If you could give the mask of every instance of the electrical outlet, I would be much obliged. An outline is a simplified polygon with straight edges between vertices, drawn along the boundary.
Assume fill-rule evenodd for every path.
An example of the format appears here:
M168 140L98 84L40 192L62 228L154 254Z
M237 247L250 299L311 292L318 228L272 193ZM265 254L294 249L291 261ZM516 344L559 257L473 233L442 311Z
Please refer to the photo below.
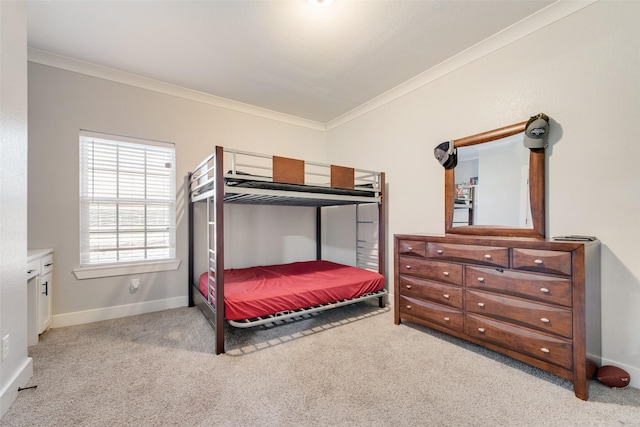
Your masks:
M9 339L10 335L6 335L2 340L2 360L4 360L8 357L9 353Z

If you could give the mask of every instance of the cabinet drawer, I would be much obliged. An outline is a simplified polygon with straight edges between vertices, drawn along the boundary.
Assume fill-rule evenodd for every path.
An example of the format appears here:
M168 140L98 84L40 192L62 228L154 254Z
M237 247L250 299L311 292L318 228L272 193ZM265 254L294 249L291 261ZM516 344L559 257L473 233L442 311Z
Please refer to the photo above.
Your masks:
M53 256L54 255L50 254L48 255L47 255L41 259L41 274L43 275L53 270Z
M400 274L415 275L457 285L462 285L462 265L458 264L443 262L432 261L408 256L400 256L398 269Z
M525 270L552 274L571 276L571 252L550 251L540 250L518 249L513 248L512 257L512 265L514 269Z
M465 284L467 287L484 289L538 300L544 302L558 304L569 307L572 307L572 287L570 279L528 273L508 270L501 271L496 269L469 266L465 266Z
M27 265L27 280L28 280L34 277L40 273L40 262L37 260L36 260L29 262Z
M422 257L426 257L426 243L422 241L403 240L399 240L398 244L398 248L399 254L406 254L417 255Z
M437 243L433 242L429 242L427 246L427 254L429 258L466 262L470 262L507 268L509 267L509 248L500 247L467 245Z
M466 334L477 339L488 341L510 349L568 369L573 369L572 350L571 341L566 340L541 333L522 327L472 314L467 314L465 321Z
M466 290L465 296L466 311L505 320L516 323L545 332L562 336L568 338L572 338L572 313L570 309L538 303L518 298L478 291L472 291Z
M462 332L463 328L463 315L462 311L452 308L405 296L400 296L400 313L402 313L420 318L458 332Z
M409 276L400 276L400 294L407 296L431 300L440 304L448 305L457 308L462 309L462 298L463 292L461 287L453 286Z

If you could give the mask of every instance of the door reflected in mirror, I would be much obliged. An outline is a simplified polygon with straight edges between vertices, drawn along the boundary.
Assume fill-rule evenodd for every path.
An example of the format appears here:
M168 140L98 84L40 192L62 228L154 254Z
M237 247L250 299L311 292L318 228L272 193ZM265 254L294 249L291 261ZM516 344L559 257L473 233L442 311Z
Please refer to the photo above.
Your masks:
M455 185L454 206L452 227L475 225L500 225L505 227L532 228L531 209L529 202L529 150L523 145L523 132L503 138L477 145L464 146L457 149L458 161L454 173Z

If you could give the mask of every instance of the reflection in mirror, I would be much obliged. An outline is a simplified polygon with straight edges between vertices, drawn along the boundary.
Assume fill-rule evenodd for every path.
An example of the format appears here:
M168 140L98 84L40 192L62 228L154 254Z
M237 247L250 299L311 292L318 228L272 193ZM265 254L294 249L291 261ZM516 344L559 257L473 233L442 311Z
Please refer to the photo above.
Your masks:
M545 147L525 148L523 134L528 122L522 122L463 138L454 141L457 148L458 163L455 168L445 168L445 232L449 234L459 234L483 236L528 237L540 239L545 237Z
M461 147L457 150L458 162L454 171L455 185L453 227L472 225L500 225L510 227L532 228L528 183L529 173L529 150L523 145L524 133L519 133L505 138L477 145Z

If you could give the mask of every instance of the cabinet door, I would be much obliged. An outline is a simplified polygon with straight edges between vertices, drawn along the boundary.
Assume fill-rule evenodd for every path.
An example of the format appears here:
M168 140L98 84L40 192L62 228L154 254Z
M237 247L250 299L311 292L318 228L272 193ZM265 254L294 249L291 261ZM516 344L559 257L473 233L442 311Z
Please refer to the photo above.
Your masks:
M40 334L46 330L51 324L51 302L52 280L52 273L48 272L40 277L38 293L38 319L37 324L38 334Z

